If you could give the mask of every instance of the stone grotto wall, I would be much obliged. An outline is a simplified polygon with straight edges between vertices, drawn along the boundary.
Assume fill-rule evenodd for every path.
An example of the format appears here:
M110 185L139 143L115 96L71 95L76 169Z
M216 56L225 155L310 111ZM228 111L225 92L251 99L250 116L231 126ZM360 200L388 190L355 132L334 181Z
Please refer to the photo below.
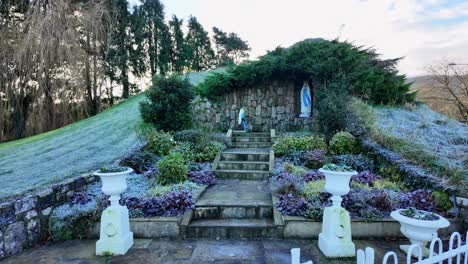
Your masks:
M300 101L299 96L301 87L291 82L272 81L268 83L254 87L240 89L226 94L223 100L217 102L213 102L203 98L197 98L193 103L194 121L196 125L213 130L225 131L230 128L236 128L238 115L240 109L244 107L247 123L252 125L254 131L269 131L272 127L278 131L311 130L313 125L314 118L299 118L300 110Z
M5 258L20 252L24 249L36 245L41 242L46 240L48 236L48 219L53 208L66 203L75 192L84 190L89 185L100 179L98 177L90 175L83 175L77 178L70 179L58 184L39 190L15 197L9 198L0 202L0 261Z

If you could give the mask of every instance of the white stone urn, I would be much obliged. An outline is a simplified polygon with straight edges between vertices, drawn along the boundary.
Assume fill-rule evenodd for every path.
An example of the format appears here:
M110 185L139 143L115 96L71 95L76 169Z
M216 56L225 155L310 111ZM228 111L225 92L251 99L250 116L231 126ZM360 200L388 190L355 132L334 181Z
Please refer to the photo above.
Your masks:
M352 242L351 227L351 221L349 213L341 205L342 199L341 195L346 195L350 190L350 180L353 175L357 175L357 171L343 172L327 170L322 168L319 171L323 173L326 179L325 190L332 194L332 199L333 205L329 207L325 208L323 216L322 231L319 235L319 247L326 257L354 257L356 249L354 243Z
M407 209L399 209L391 213L391 217L400 223L401 227L400 230L404 236L408 238L412 244L416 244L420 246L424 257L429 257L429 250L426 246L428 242L432 241L434 238L438 237L438 229L449 227L450 223L447 219L437 214L433 214L436 219L432 220L422 220L409 217L402 214L401 212ZM401 245L400 247L404 252L408 253L408 250L411 245ZM417 258L417 251L413 251L412 254ZM419 210L419 212L430 213L425 211Z
M332 200L334 206L340 207L342 200L342 196L347 194L350 190L350 181L352 176L357 175L357 171L345 172L341 172L326 170L322 168L318 171L324 174L326 179L325 190L332 194L331 200Z
M120 196L126 189L127 187L126 177L134 171L130 168L121 172L104 173L97 171L93 174L100 177L102 182L102 189L103 193L110 196L111 205L103 211L101 218L100 233L100 238L96 244L96 255L123 255L130 249L133 244L133 234L130 230L128 208L119 204Z

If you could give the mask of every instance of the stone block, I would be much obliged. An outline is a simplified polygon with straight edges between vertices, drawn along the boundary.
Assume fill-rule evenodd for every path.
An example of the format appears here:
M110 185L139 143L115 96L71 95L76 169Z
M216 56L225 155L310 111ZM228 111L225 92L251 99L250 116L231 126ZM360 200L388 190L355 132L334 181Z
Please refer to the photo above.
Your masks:
M8 256L15 254L19 252L23 249L27 242L26 235L26 231L24 227L24 222L17 222L10 225L9 225L4 234L4 247L5 255Z
M6 256L5 253L4 249L4 245L3 232L0 231L0 258L2 258Z
M30 210L32 211L28 211L26 214L25 219L28 220L29 220L37 216L38 215L36 210Z
M49 207L43 210L41 211L43 212L41 212L43 216L49 216L51 212L52 208L53 207Z
M39 210L41 210L51 206L55 203L55 194L53 189L51 188L49 188L39 193L37 197L38 197L37 206Z
M37 202L37 198L32 196L33 195L29 195L16 201L15 206L15 213L16 215L27 212L28 211L34 208L36 208Z
M15 207L13 203L7 202L0 205L0 228L4 226L6 226L14 222L16 218L15 211Z

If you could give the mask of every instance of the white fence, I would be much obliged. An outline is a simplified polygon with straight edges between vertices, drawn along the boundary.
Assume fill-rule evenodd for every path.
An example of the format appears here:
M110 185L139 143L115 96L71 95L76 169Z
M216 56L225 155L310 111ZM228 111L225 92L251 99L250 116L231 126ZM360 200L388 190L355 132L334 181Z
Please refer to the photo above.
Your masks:
M422 248L418 245L410 245L406 259L406 264L434 264L438 263L441 264L445 263L452 264L468 264L468 244L466 240L464 245L462 245L462 237L457 231L451 235L449 242L448 250L444 252L442 240L440 238L436 238L431 241L429 249L429 257L423 260L423 255ZM366 251L358 250L357 255L357 264L374 264L374 250L371 248L366 248ZM388 252L384 257L381 264L398 264L398 258L396 252ZM412 258L413 255L417 256L416 258ZM467 236L465 239L468 237L468 231Z

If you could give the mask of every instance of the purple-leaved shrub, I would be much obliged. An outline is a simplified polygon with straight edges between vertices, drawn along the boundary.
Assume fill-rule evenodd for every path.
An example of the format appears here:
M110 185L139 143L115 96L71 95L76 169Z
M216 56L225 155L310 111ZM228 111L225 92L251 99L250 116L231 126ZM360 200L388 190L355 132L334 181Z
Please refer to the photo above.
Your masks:
M188 180L197 184L201 185L205 185L209 186L217 184L216 183L216 178L215 174L211 171L190 171L188 174Z

